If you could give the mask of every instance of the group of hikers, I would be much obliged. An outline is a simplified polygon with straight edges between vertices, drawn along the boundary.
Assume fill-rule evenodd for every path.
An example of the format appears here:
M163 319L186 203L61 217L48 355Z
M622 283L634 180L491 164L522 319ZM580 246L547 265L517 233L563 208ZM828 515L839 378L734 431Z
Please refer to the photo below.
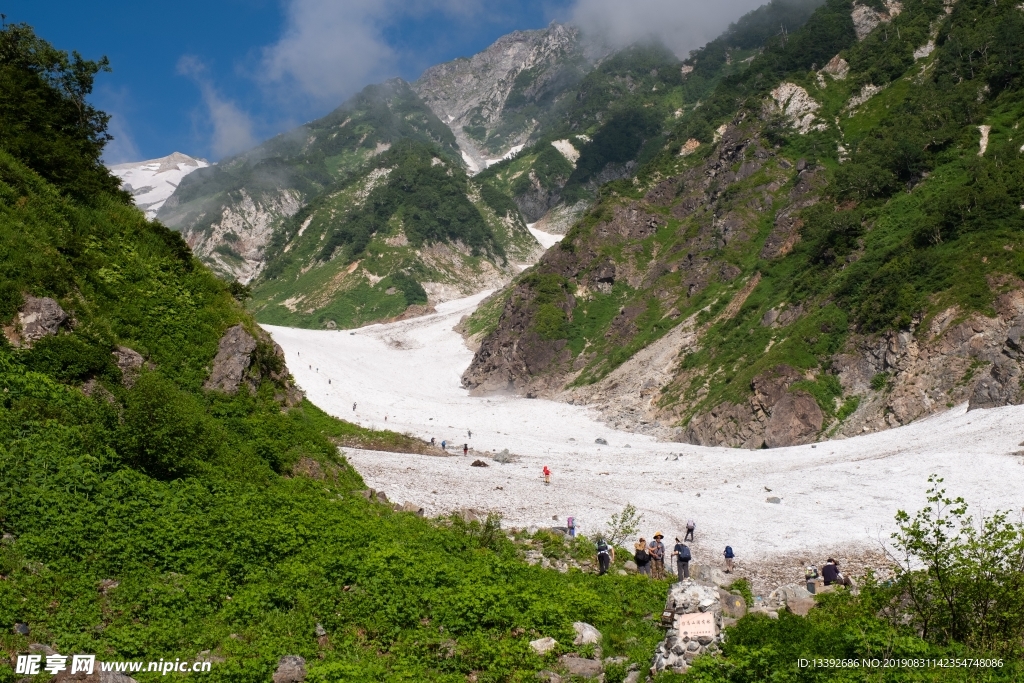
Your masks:
M664 535L661 531L657 531L649 543L643 536L634 545L633 561L636 565L637 572L655 579L664 579L667 548L663 541ZM686 524L686 532L683 539L675 537L676 542L668 558L675 558L677 578L680 581L690 576L689 564L692 560L692 553L686 541L694 542L695 524L694 519L689 519ZM599 574L605 574L615 559L615 548L603 538L599 538L596 544ZM728 572L732 569L731 564L733 555L731 546L727 546L725 553Z

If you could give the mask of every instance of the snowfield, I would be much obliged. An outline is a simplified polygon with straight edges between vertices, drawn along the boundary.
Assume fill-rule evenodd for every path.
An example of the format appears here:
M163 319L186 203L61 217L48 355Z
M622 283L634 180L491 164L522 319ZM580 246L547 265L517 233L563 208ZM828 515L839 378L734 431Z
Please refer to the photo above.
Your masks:
M453 327L490 292L438 305L436 315L351 331L322 331L266 327L284 350L293 375L312 402L331 414L369 427L386 428L449 444L449 457L348 450L346 455L371 487L385 492L392 501L417 503L431 516L466 508L499 511L508 526L564 526L566 516L574 516L582 533L591 534L603 528L610 515L632 502L644 515L643 531L648 540L657 529L664 532L667 542L682 534L687 517L697 520L696 556L719 556L727 543L745 560L803 553L838 553L878 546L893 530L896 510L915 511L924 505L929 474L944 476L948 493L965 498L976 515L1006 508L1018 515L1024 508L1024 457L1016 454L1024 437L1024 405L967 412L966 404L899 429L806 446L754 451L658 442L649 437L615 430L603 424L585 407L511 396L471 397L459 382L473 355ZM489 458L506 448L519 459L503 465ZM553 472L551 486L544 486L541 470L546 464ZM471 448L468 459L461 454L464 442ZM490 467L470 466L479 457Z
M193 171L210 166L206 160L193 158L177 151L166 157L145 161L115 165L110 167L111 172L121 180L124 188L131 194L137 206L145 212L147 218L153 219L166 201L173 193L184 177Z

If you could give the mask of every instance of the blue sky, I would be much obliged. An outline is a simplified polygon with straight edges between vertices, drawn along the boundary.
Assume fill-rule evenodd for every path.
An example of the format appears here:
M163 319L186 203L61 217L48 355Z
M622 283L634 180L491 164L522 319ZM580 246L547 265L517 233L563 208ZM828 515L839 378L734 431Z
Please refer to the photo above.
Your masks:
M544 27L552 20L571 21L625 43L649 33L659 34L681 54L713 37L732 20L760 3L756 0L721 0L711 3L694 0L524 0L520 2L490 2L486 0L183 0L163 3L111 0L89 3L65 0L6 0L3 11L7 22L25 22L61 50L79 50L86 58L110 57L113 73L99 76L93 99L98 106L113 115L111 130L115 137L105 156L112 163L158 157L177 151L216 160L328 112L365 85L397 75L413 81L427 66L480 51L509 31Z

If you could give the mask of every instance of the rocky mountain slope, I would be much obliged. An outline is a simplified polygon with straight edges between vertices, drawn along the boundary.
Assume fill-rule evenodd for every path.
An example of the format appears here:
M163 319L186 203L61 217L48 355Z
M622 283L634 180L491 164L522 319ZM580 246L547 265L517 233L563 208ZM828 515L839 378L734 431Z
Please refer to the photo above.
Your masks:
M469 180L460 163L441 154L437 147L402 140L381 155L362 173L322 194L284 223L267 250L268 267L254 286L251 307L261 322L302 327L353 327L377 320L420 314L436 303L506 284L520 271L516 264L535 262L541 250L509 199Z
M600 201L541 262L500 297L501 312L483 323L490 329L463 381L476 391L512 390L596 405L611 423L693 443L757 448L808 442L897 426L964 401L978 408L1021 402L1019 330L1024 322L1024 264L1019 236L1024 222L1024 138L1018 131L1024 112L1020 64L1024 42L1024 11L1011 4L917 0L883 4L828 0L801 30L775 38L744 72L722 80L700 106L684 114L667 137L668 148L642 166L633 182L618 181L602 188Z
M131 195L135 203L150 219L155 218L161 207L174 192L184 177L193 171L210 166L206 160L193 158L177 151L168 156L152 160L114 165L110 167L111 173L122 181L122 188Z
M160 221L181 232L196 254L222 276L247 283L264 267L264 249L285 218L293 215L316 195L401 139L408 139L438 145L444 154L459 157L455 141L449 130L425 107L405 81L396 80L367 88L327 116L272 139L250 151L188 176L157 214Z

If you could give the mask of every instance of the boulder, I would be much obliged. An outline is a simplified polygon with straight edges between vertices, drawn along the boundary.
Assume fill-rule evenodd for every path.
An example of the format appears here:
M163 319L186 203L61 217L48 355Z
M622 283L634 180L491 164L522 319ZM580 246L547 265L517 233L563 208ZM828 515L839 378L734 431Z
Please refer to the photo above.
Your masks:
M204 386L206 390L217 390L231 394L236 393L251 365L253 352L257 349L256 339L246 331L242 325L238 324L228 329L219 341L218 348L210 375Z
M489 466L485 461L477 459L471 463L471 466L476 467L489 467Z
M562 683L562 678L557 673L547 670L542 670L535 675L537 679L545 683Z
M417 515L421 517L425 516L425 511L423 507L410 502L406 502L401 509L402 512L410 512Z
M627 560L623 565L626 570L632 572L636 572L638 568L635 562L631 560Z
M573 655L564 655L559 658L559 663L570 675L588 678L595 678L601 675L603 671L603 667L601 662L596 660L588 659Z
M18 319L20 327L20 345L28 348L36 341L44 337L56 335L60 329L68 320L68 315L54 299L47 297L41 297L25 296L23 304L18 313Z
M769 608L776 607L786 607L792 602L807 599L813 599L812 594L806 589L805 585L795 584L782 585L769 594L767 601Z
M627 676L623 679L623 683L639 683L640 681L641 673L638 671L632 671L627 674Z
M608 443L606 439L598 437L600 438L595 439L595 443L599 445L608 445Z
M287 655L280 658L278 665L273 675L273 683L302 683L306 677L307 673L305 665L306 663L304 657L293 655Z
M723 614L729 617L736 619L742 618L747 613L746 604L744 598L721 589L719 589L719 600L721 604Z
M122 373L122 382L126 387L131 388L134 384L145 362L142 355L130 348L118 345L112 353L115 363Z
M584 622L574 622L573 627L576 633L574 641L574 645L599 644L602 638L602 634L593 626Z
M704 585L710 586L725 587L732 584L736 579L725 574L721 569L708 565L691 565L690 569L693 580Z
M781 498L780 498L776 496L771 496L766 498L766 502L773 504L781 504Z
M804 391L797 391L785 395L774 405L765 430L765 445L770 448L804 444L813 441L822 428L824 416L814 397Z
M815 600L812 596L805 598L794 598L787 601L786 606L787 610L793 614L800 616L806 616L815 605Z
M550 637L540 638L529 642L529 645L537 654L542 655L554 649L558 644L556 640Z

